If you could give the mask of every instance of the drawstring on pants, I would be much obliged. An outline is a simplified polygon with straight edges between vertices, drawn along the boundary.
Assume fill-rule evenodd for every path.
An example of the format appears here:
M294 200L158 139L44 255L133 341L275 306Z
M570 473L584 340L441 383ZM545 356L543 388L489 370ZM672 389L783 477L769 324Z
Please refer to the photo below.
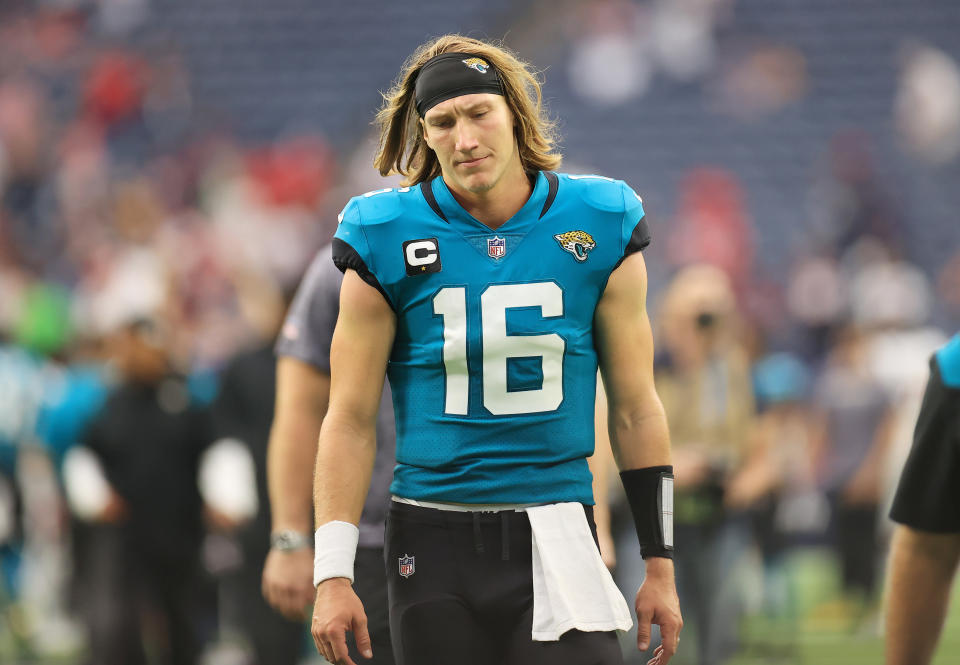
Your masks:
M509 535L509 511L505 510L501 512L502 557L502 561L508 561L510 556Z
M501 524L501 557L503 561L510 561L510 546L509 515L510 511L505 510L499 512ZM480 510L472 513L473 530L474 538L475 551L477 555L484 555L485 549L480 520Z
M475 548L477 555L483 555L485 551L480 523L480 513L476 511L472 513L473 519L473 525Z

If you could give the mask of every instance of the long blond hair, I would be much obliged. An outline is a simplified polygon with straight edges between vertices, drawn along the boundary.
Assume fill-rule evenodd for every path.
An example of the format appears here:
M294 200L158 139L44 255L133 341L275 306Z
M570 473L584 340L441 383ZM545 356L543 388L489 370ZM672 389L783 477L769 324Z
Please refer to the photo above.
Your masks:
M500 43L494 44L454 34L440 37L419 47L406 61L400 75L387 93L383 93L383 103L375 119L380 129L379 148L373 163L382 176L397 174L405 176L404 185L414 185L438 176L442 170L435 154L426 144L415 105L414 95L416 78L425 63L437 55L450 52L463 52L479 56L491 62L499 72L506 102L516 122L515 132L522 166L526 172L557 169L563 158L556 148L558 137L555 122L547 118L542 102L541 82L531 68Z

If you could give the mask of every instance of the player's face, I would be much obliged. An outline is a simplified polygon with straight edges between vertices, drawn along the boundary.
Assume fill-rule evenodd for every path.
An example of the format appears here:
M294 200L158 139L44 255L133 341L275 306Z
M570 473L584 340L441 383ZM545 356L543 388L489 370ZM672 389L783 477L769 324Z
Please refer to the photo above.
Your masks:
M511 167L522 173L514 132L515 122L503 96L489 93L479 93L456 97L436 105L427 112L422 120L426 143L436 153L445 180L453 189L478 194L492 190Z

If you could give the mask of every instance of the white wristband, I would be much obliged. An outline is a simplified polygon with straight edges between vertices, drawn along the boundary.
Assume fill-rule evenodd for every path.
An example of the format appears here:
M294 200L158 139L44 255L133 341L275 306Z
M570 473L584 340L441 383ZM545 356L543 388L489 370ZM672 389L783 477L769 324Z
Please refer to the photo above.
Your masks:
M315 531L315 552L313 585L317 586L326 579L341 577L354 581L354 561L359 538L359 528L351 523L340 521L332 521L324 524Z

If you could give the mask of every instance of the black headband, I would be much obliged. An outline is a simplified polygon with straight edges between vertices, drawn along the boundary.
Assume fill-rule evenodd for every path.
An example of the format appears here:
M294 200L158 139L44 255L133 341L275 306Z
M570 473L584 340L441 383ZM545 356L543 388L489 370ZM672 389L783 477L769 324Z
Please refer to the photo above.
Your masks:
M415 85L415 101L418 114L423 117L430 108L444 101L462 95L480 93L490 93L504 95L498 72L494 66L485 59L469 53L445 53L434 57L421 67Z

